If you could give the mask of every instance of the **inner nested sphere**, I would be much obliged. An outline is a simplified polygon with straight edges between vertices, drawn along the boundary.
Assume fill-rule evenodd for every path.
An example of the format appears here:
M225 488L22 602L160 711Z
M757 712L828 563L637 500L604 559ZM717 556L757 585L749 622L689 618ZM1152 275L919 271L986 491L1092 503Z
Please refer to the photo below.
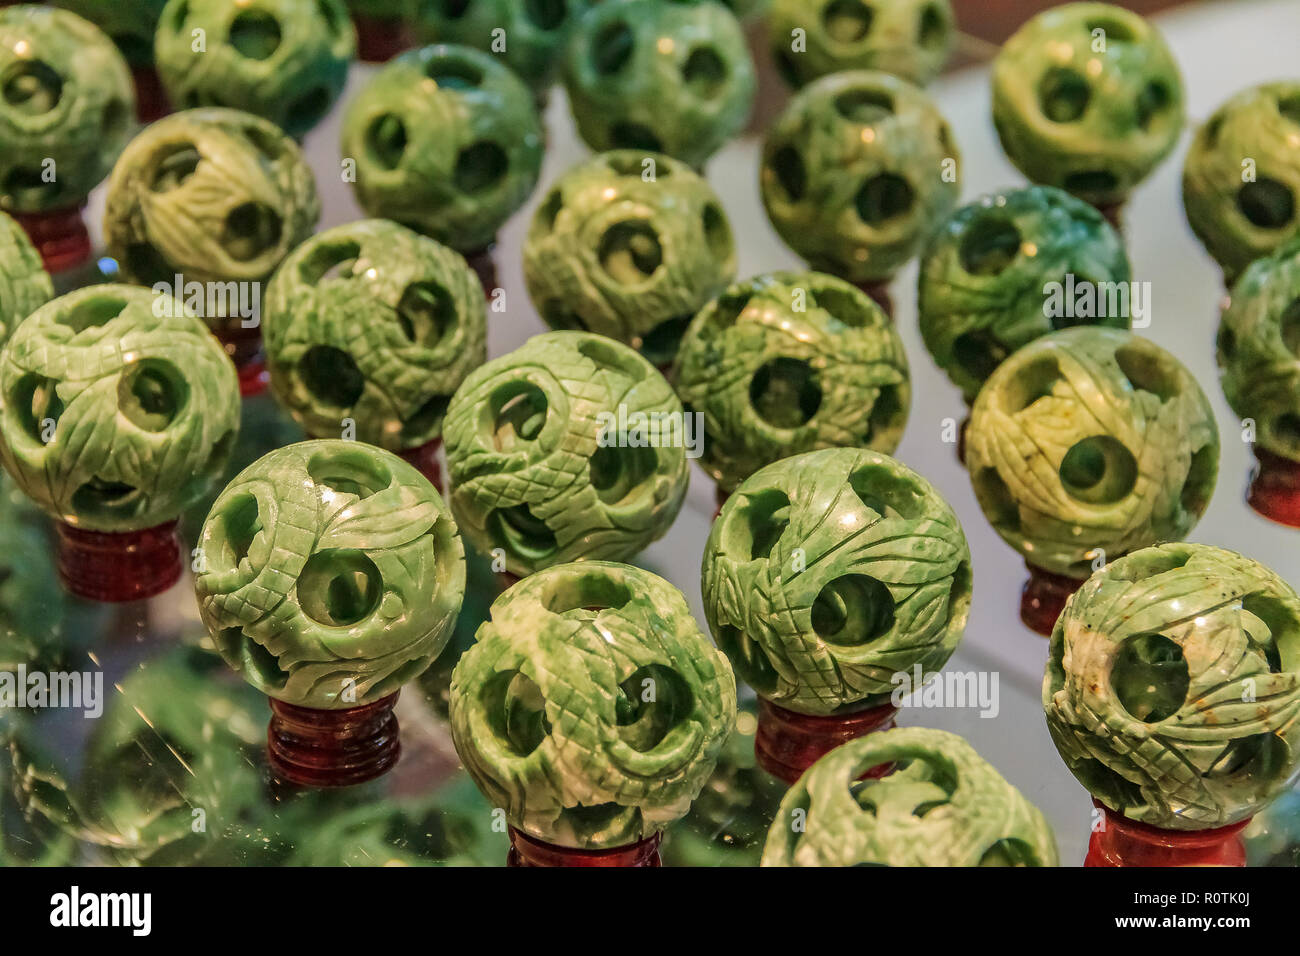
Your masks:
M863 39L870 31L874 15L872 9L860 0L834 0L823 10L823 22L827 35L833 40L839 43L854 43Z
M651 277L663 263L663 252L657 233L650 222L645 220L630 220L617 223L605 231L599 244L598 255L601 265L605 272L617 281L624 284L637 284Z
M1118 440L1108 435L1097 435L1083 439L1071 447L1062 460L1059 473L1064 489L1075 499L1091 504L1110 504L1124 499L1134 488L1138 472L1137 463L1131 452Z
M346 627L358 623L371 615L378 606L382 595L382 576L370 558L361 551L335 549L316 552L309 557L298 580L297 591L299 605L307 616L318 623L332 627Z
M781 357L768 361L755 372L751 381L749 395L751 405L757 414L772 426L779 428L797 428L807 424L817 412L822 402L822 390L816 374L807 360L789 357Z
M23 60L10 65L0 83L0 90L7 106L24 115L35 116L47 113L55 108L61 99L63 84L60 74L41 60Z
M1180 645L1160 633L1142 633L1127 638L1116 656L1111 673L1111 684L1121 705L1136 718L1147 723L1156 723L1174 715L1185 703L1190 683L1188 666Z
M884 584L871 576L860 574L848 574L835 579L821 589L811 608L811 620L814 631L828 643L843 646L861 645L887 634L893 628L895 607L892 595Z
M1001 273L1017 257L1021 244L1021 236L1015 224L1003 216L991 214L981 216L971 223L962 238L958 254L963 269L972 275L991 276Z

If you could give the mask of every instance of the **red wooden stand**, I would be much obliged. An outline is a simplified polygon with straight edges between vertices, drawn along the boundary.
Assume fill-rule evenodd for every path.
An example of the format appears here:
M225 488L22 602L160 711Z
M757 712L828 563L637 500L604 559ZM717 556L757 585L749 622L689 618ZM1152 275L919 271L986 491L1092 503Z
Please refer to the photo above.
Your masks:
M1022 590L1020 612L1022 622L1032 630L1044 636L1050 636L1068 599L1083 584L1082 580L1044 570L1026 562L1029 576Z
M127 532L100 532L79 528L60 522L56 523L58 542L57 566L60 578L69 592L88 600L115 603L143 600L165 592L178 580L182 572L181 545L176 531L177 521L172 521L149 529Z
M352 18L357 34L357 53L359 61L367 63L384 63L415 45L414 36L407 22L399 18L382 18L353 13Z
M865 293L884 311L885 315L892 320L894 315L892 297L889 291L889 279L884 281L857 283L859 289Z
M498 279L494 254L495 242L480 250L463 254L465 259L479 278L486 296L489 302L498 286Z
M24 230L40 255L45 269L52 274L67 271L82 265L90 260L92 253L91 240L82 215L86 205L83 200L78 206L38 213L12 213L13 217Z
M586 850L563 847L543 842L520 832L511 826L509 833L511 845L507 858L508 867L662 867L659 849L662 836L658 833L629 846L598 850Z
M138 121L142 124L149 124L171 113L171 106L156 69L152 66L134 66L132 72L136 97L136 112Z
M1292 527L1300 527L1300 463L1274 454L1256 446L1254 450L1258 463L1253 472L1247 499L1248 504L1258 513L1271 520Z
M359 784L383 775L397 763L400 755L399 727L393 709L398 696L396 692L373 703L351 708L332 710L302 707L271 698L272 715L268 730L268 760L274 775L284 782L309 787L341 787Z
M269 384L269 376L259 327L246 328L237 323L213 331L234 363L238 373L241 398L247 398L262 394Z
M400 451L397 454L423 474L441 495L443 491L441 468L437 456L443 442L440 437L417 447Z
M1122 216L1125 204L1124 200L1109 204L1092 204L1113 227L1118 233L1123 234L1123 223Z
M891 703L847 714L818 716L800 714L777 706L760 697L758 723L755 739L755 755L760 766L767 772L789 784L795 783L804 771L824 755L842 744L874 732L891 729L895 723L896 709ZM892 769L892 765L886 764L868 771L863 778L876 778L884 776Z
M1215 829L1183 831L1168 830L1133 821L1094 800L1094 805L1104 812L1104 828L1092 832L1084 867L1170 867L1205 866L1245 867L1246 855L1241 833L1250 820Z

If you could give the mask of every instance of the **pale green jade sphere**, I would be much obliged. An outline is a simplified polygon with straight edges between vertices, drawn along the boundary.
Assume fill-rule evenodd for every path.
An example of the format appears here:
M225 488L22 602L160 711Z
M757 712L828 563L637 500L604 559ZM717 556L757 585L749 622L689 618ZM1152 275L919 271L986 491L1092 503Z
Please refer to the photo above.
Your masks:
M1220 106L1196 132L1184 162L1182 182L1183 203L1189 225L1223 270L1229 285L1249 263L1272 252L1300 228L1300 81L1282 81L1253 87L1239 93Z
M1203 545L1176 542L1137 551L1092 576L1068 602L1053 631L1042 693L1049 732L1068 768L1103 805L1131 819L1165 829L1190 830L1224 827L1252 816L1293 783L1300 762L1300 595L1268 568L1236 553Z
M4 77L4 96L0 100L0 209L12 213L38 213L78 207L108 173L130 134L135 110L135 97L130 73L119 51L98 27L70 12L33 3L0 9L0 77Z
M727 660L700 631L681 592L660 577L638 568L598 560L555 566L535 573L503 593L451 675L450 718L454 743L465 768L493 807L502 808L511 827L550 844L585 849L605 849L637 843L684 816L707 780L735 722L737 688Z
M1143 17L1117 6L1101 3L1071 3L1042 11L1006 41L993 64L993 119L1001 143L1010 161L1034 183L1057 186L1095 205L1119 204L1173 150L1184 123L1183 88L1177 64L1160 34Z
M40 256L18 223L5 214L0 213L0 347L20 322L54 296L52 280L44 268Z
M690 320L735 278L737 261L734 237L720 199L708 183L683 164L663 155L624 150L597 155L563 173L536 211L524 245L524 272L529 294L541 317L554 329L587 331L609 336L635 348L656 365L671 364Z
M685 409L702 414L705 436L700 463L724 491L730 491L764 465L798 453L831 446L864 447L889 454L898 446L907 419L911 396L907 361L901 340L892 323L867 294L832 276L809 272L762 275L733 285L698 314L683 340L672 377Z
M1217 479L1220 440L1209 401L1189 371L1155 343L1123 330L1084 326L1047 335L1018 350L991 375L976 399L967 431L966 463L980 506L998 534L1036 568L1078 579L1086 578L1095 567L1134 550L1184 537L1205 512Z
M240 400L235 367L205 326L178 301L137 286L95 285L52 300L18 325L0 355L0 457L20 488L46 512L68 525L93 531L118 532L148 529L175 519L207 492L223 473L240 424Z
M295 249L276 273L267 290L262 328L274 394L310 435L337 438L345 420L355 423L355 438L396 452L417 447L439 438L449 398L468 374L486 360L486 320L484 296L479 280L459 253L387 220L363 220L324 231Z
M960 189L960 155L946 121L923 91L902 79L880 72L852 71L827 76L800 90L771 128L764 143L760 176L762 198L771 223L787 245L814 268L858 284L888 280L920 250L925 240L956 205Z
M834 448L797 455L764 467L742 483L723 506L708 538L702 568L702 591L709 628L741 678L777 706L803 714L824 715L862 710L888 701L902 673L912 682L917 668L925 678L941 668L954 651L965 628L971 600L971 557L960 522L950 506L925 479L888 456L865 450Z
M248 682L276 700L316 709L348 709L372 703L390 695L426 669L447 643L464 596L465 568L462 541L441 497L421 474L396 455L359 442L318 439L276 449L241 472L215 501L199 540L202 568L194 578L200 613L223 659Z
M842 745L818 760L787 793L772 824L762 856L761 866L838 866L1053 867L1059 862L1053 833L1043 814L974 750L963 738L945 731L922 728L900 728L871 734ZM881 778L861 779L865 772L891 762L899 768Z
M534 337L518 349L473 371L453 396L445 420L444 435L451 490L450 503L460 528L481 552L501 558L508 572L521 577L554 564L587 559L627 560L664 535L681 508L689 478L686 445L700 440L668 383L658 371L631 348L599 335L554 331Z

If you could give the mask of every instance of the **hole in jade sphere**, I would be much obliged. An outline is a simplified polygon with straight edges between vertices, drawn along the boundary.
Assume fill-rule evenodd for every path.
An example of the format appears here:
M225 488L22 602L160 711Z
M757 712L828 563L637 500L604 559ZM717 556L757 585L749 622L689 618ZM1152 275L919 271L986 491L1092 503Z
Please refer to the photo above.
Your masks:
M324 281L350 277L361 252L359 244L349 240L335 242L321 242L314 244L301 261L299 267L299 278L304 285L315 286Z
M972 275L991 276L999 274L1017 258L1022 240L1021 236L1015 224L1001 215L987 214L979 216L966 230L959 248L959 259L964 270Z
M382 594L382 577L378 569L367 555L358 550L330 549L313 553L308 559L298 579L296 591L299 605L308 617L320 624L331 627L349 627L369 617L379 605Z
M532 442L540 435L546 422L548 407L548 402L543 390L528 382L518 381L502 386L494 391L488 404L493 432L494 445L498 451L507 452L513 451L522 442Z
M1293 610L1277 598L1261 593L1252 593L1241 600L1242 624L1246 631L1252 647L1263 657L1271 673L1281 673L1284 669L1293 670L1296 662L1300 657L1300 621ZM1259 625L1251 621L1248 615L1258 619Z
M992 844L982 855L977 865L981 867L1030 867L1038 865L1038 860L1032 848L1022 840L1014 838L1003 838Z
M619 729L619 738L637 752L648 753L658 746L668 734L692 709L693 697L687 684L675 670L660 664L651 664L639 668L619 685L619 691L615 699L615 722Z
M1089 19L1085 25L1086 31L1090 34L1100 31L1104 34L1107 41L1116 42L1135 42L1137 38L1130 26L1114 18L1102 16Z
M1052 395L1056 384L1061 380L1060 368L1056 359L1050 356L1042 356L1019 369L1017 374L1013 376L1003 391L1003 406L1006 413L1015 414L1028 408L1040 399Z
M827 36L836 43L853 43L862 40L870 31L874 15L872 9L860 0L833 0L823 9L823 22Z
M901 176L891 173L882 173L869 178L861 187L856 197L855 202L859 217L868 225L879 226L906 214L912 207L914 200L914 192L909 182Z
M9 65L0 83L0 89L6 104L22 115L35 116L47 113L57 106L61 98L63 83L59 74L45 62L38 60L20 60Z
M383 169L392 170L397 168L401 161L408 142L407 132L404 122L394 114L388 113L376 117L369 125L365 138L369 154L376 164Z
M972 475L972 482L978 501L994 527L1000 531L1016 531L1020 526L1019 507L1005 482L995 468L987 467Z
M476 193L496 187L504 178L508 171L509 161L504 149L496 143L488 141L479 141L461 150L458 155L453 175L456 188L465 193Z
M713 49L702 47L692 51L683 66L682 73L687 88L693 96L702 99L711 99L717 96L724 88L727 78L727 68L721 57Z
M1300 298L1296 298L1284 309L1279 320L1280 334L1285 347L1298 359L1300 359Z
M57 323L71 328L78 333L91 328L104 326L121 314L127 308L125 299L109 295L96 295L79 299L69 307L58 312L56 318Z
M1273 419L1272 431L1275 436L1286 442L1294 444L1300 444L1300 414L1289 412L1285 412Z
M62 193L62 180L48 181L42 168L20 165L9 170L4 179L3 191L17 203L30 203L34 204L51 201Z
M94 476L73 493L71 501L74 510L81 514L89 516L97 515L123 517L133 513L142 500L139 489L129 484Z
M528 19L539 28L546 31L558 29L564 22L566 15L566 0L524 0L524 12Z
M431 281L421 281L410 284L403 293L397 307L397 316L404 335L413 343L428 348L436 346L454 327L456 320L455 305L449 292L439 283Z
M1156 119L1167 110L1172 100L1168 87L1162 82L1154 80L1147 83L1138 95L1136 102L1136 109L1138 124L1144 130L1150 129Z
M1205 778L1220 779L1235 777L1253 778L1259 780L1277 780L1287 773L1287 768L1291 765L1289 745L1275 733L1259 733L1250 736L1233 739L1223 749L1210 768L1202 774Z
M273 55L280 45L282 37L280 26L277 20L268 13L258 10L246 10L239 13L232 22L228 34L229 43L241 56L254 60L264 60Z
M935 5L928 5L922 9L918 24L918 43L922 48L932 50L941 48L945 44L948 32L947 19L939 7Z
M723 546L727 552L737 555L740 560L757 560L769 557L789 524L790 499L778 489L764 489L757 492L745 494L728 513L728 522L723 531Z
M636 492L645 481L654 475L658 461L655 449L651 447L620 447L628 444L628 434L608 435L604 440L610 443L597 448L589 460L589 474L591 483L601 501L608 505L619 504Z
M63 411L64 406L56 391L57 381L29 372L21 377L15 386L12 395L12 405L22 424L25 431L31 439L44 444L48 433L48 422L56 423Z
M786 145L774 152L769 162L769 167L781 188L792 201L799 201L804 197L807 186L806 167L800 154L794 147Z
M632 149L650 152L663 152L663 145L657 134L647 126L637 123L624 121L611 124L609 137L611 149Z
M901 517L910 520L921 518L921 503L925 493L909 479L894 473L886 466L867 464L853 470L848 479L848 483L863 505L883 518Z
M1078 120L1088 108L1091 92L1087 79L1074 70L1064 67L1054 67L1047 72L1040 81L1038 89L1040 109L1047 118L1056 123L1068 123Z
M480 703L488 723L497 736L505 742L513 754L519 757L525 757L534 752L551 733L551 727L545 713L545 699L540 687L530 678L516 669L495 674L484 684L480 693Z
M1237 206L1242 215L1252 224L1263 229L1279 229L1289 225L1295 216L1295 198L1290 188L1277 180L1261 175L1255 182L1245 183L1237 191Z
M1157 723L1175 714L1186 701L1190 680L1187 662L1180 645L1160 633L1148 632L1127 637L1117 654L1110 673L1110 684L1120 703L1133 717L1146 723Z
M243 626L223 629L214 639L222 656L233 663L244 674L250 676L255 683L262 687L281 688L287 685L289 674L280 667L278 660L267 648L245 633Z
M643 282L655 273L663 263L662 248L655 230L648 220L629 220L610 225L601 238L597 252L602 267L606 274L619 283L633 285Z
M153 192L165 192L179 187L195 172L202 158L198 149L191 144L181 143L172 146L155 161L150 187Z
M534 515L529 505L522 504L512 507L494 510L486 523L492 538L503 545L514 554L527 560L542 560L554 553L558 546L554 534L543 520Z
M118 408L127 419L143 430L162 433L172 423L187 403L189 395L189 386L178 368L169 362L158 359L145 359L129 365L118 381Z
M887 587L875 578L861 574L848 574L831 581L822 588L811 607L811 624L818 636L829 643L841 646L857 646L874 640L891 631L894 621L894 601Z
M308 461L307 471L314 484L341 495L354 495L359 499L365 499L390 487L392 480L391 474L381 462L361 449L335 449L318 452Z
M599 571L562 579L556 578L551 579L550 588L540 599L547 610L556 615L564 615L573 612L597 612L608 609L621 609L633 600L634 594L624 580Z
M219 539L217 543L219 559L222 567L233 568L246 558L257 535L263 528L256 498L250 493L240 493L226 503L212 529Z
M1077 500L1092 504L1109 504L1122 500L1131 492L1136 482L1137 464L1133 455L1120 441L1108 435L1097 435L1083 439L1072 446L1063 458L1059 470L1061 481L1068 494Z
M720 624L715 631L718 646L733 664L739 676L759 694L770 693L778 687L780 676L762 645L734 626L727 624Z
M622 21L615 21L602 27L593 39L591 51L591 62L596 74L603 76L610 76L622 70L631 59L635 45L635 36L630 26Z
M1218 455L1216 447L1212 445L1206 445L1193 453L1189 463L1188 475L1180 494L1180 501L1183 507L1188 513L1198 516L1205 512L1217 480L1218 466Z
M980 382L986 380L1006 358L1009 352L988 330L976 329L961 334L953 341L953 359L969 375Z
M834 106L838 113L850 122L865 126L870 126L892 116L896 110L893 97L886 91L867 88L859 88L841 93L834 99Z
M765 362L754 374L750 384L749 395L751 405L759 416L771 425L778 428L791 429L804 425L818 412L822 399L822 391L816 375L807 360L788 357L781 357Z
M878 388L876 398L869 413L866 432L863 437L863 443L869 445L880 436L896 429L901 429L905 419L906 411L899 386L885 385Z
M1163 402L1171 401L1182 393L1182 383L1180 371L1174 360L1165 353L1160 352L1152 345L1135 343L1124 345L1115 351L1115 361L1133 389L1147 392L1156 396Z
M222 245L230 256L238 261L247 262L274 248L281 241L282 223L279 214L266 203L251 201L236 206L227 216L223 228Z
M470 90L482 85L484 78L482 73L476 64L467 61L453 55L432 58L425 66L425 73L440 89L455 90Z
M298 378L314 400L325 406L338 409L349 409L360 399L364 391L365 379L355 362L348 353L331 346L315 345L306 350L299 360L297 368Z

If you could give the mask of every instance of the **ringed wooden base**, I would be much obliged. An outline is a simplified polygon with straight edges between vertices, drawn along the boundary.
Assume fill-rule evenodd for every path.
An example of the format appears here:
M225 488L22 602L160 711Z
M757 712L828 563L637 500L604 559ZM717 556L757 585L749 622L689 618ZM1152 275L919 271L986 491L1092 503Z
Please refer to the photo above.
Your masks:
M234 363L238 373L241 398L247 398L263 394L269 385L269 375L259 327L246 328L237 323L231 326L218 329L214 333Z
M400 757L399 727L393 709L398 697L396 692L373 703L352 708L333 710L302 707L274 699L270 700L272 715L268 729L268 761L274 776L284 782L305 787L327 788L351 786L377 778L392 769Z
M1022 622L1032 630L1043 636L1050 636L1068 599L1083 584L1082 580L1050 572L1027 563L1029 577L1022 590L1020 612Z
M60 579L69 592L89 600L110 603L119 603L143 600L165 592L175 584L182 572L181 549L176 520L152 528L128 532L100 532L79 528L60 522L56 523L58 543L57 565Z
M380 18L353 12L352 18L357 34L357 54L360 61L366 63L384 63L415 45L414 35L407 22L399 18Z
M1092 831L1084 867L1169 867L1204 866L1244 867L1246 863L1245 845L1240 834L1250 820L1215 829L1184 831L1168 830L1133 821L1094 800L1094 805L1104 813L1103 828Z
M423 445L396 453L423 474L441 495L443 491L442 475L438 454L442 446L442 440L440 437Z
M884 312L892 320L894 316L894 309L892 297L889 291L889 279L884 281L860 283L856 284L858 288L869 296Z
M1258 447L1254 449L1257 465L1252 473L1247 502L1256 512L1273 521L1287 526L1300 528L1300 462L1292 461Z
M156 70L153 66L134 66L132 72L136 96L136 112L138 123L149 124L171 113L171 106Z
M552 845L529 836L511 827L509 831L511 846L507 858L508 867L662 867L659 851L661 834L657 833L637 843L628 846L601 850L583 850Z
M794 784L808 768L824 755L842 744L874 732L891 729L895 725L896 709L891 703L848 714L820 716L800 714L780 707L760 697L757 731L755 737L755 755L760 766L767 772L789 784ZM868 771L863 778L877 778L887 775L892 769L892 765L886 764Z
M463 254L467 262L479 278L486 298L490 301L495 291L498 287L498 278L494 253L495 242L483 249Z
M45 270L53 274L67 271L85 264L92 258L92 248L90 238L83 216L86 202L73 207L38 213L12 213L13 217L24 230L41 257Z

